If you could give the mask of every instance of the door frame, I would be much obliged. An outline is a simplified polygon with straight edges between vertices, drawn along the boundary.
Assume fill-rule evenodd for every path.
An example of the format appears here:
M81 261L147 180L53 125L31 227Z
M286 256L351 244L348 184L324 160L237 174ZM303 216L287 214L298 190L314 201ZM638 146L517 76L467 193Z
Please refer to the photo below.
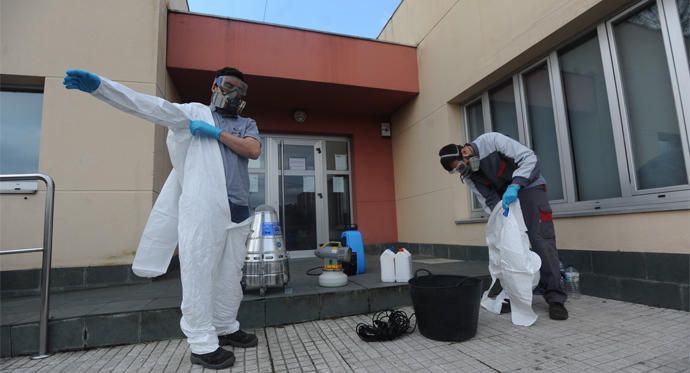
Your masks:
M279 144L290 145L314 146L314 171L286 171L286 176L293 175L309 175L313 172L314 176L314 181L316 225L316 233L317 241L314 248L306 250L289 250L291 258L313 257L313 251L318 244L329 241L329 214L328 197L326 147L326 141L341 141L347 143L349 182L348 188L349 198L350 224L354 220L352 190L353 179L352 164L352 155L350 143L350 139L346 137L329 137L270 134L264 134L264 151L266 151L265 164L265 197L266 204L275 208L280 214L280 201L284 198L280 195L279 184L282 173L278 167L279 152L283 149ZM284 234L285 222L284 216L279 216Z

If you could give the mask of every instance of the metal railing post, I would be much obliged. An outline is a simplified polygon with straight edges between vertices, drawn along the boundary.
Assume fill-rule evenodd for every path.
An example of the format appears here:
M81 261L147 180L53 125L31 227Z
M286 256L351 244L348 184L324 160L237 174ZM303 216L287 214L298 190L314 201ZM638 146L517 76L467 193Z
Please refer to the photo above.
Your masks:
M55 186L54 181L51 176L43 174L38 173L34 174L24 174L0 175L0 181L19 181L42 180L46 185L46 191L45 210L43 236L43 248L20 249L0 251L0 255L35 252L42 251L42 257L41 279L40 286L41 296L39 326L39 351L38 355L32 357L32 359L42 359L48 357L47 349L48 341L47 335L48 329L50 287L50 273L52 258L53 218L54 212L54 198Z

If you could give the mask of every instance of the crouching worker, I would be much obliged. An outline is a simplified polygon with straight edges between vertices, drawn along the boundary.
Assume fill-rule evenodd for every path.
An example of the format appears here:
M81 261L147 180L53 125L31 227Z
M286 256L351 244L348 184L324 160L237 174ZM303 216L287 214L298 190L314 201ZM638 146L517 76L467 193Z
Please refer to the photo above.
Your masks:
M179 250L182 290L181 318L180 326L187 338L191 351L191 362L212 369L220 369L232 366L235 360L233 353L219 346L252 347L257 345L258 338L241 330L236 315L243 295L240 282L246 249L244 243L250 227L248 200L249 192L248 159L258 159L261 150L256 122L239 115L245 104L247 85L241 72L232 68L225 68L217 72L211 85L212 101L210 106L199 103L176 104L157 97L139 93L120 84L82 70L68 70L63 82L66 88L81 90L119 109L168 128L167 144L173 168L157 199L143 233L133 264L133 271L139 276L152 277L165 273L176 246Z
M519 198L532 251L536 252L541 260L539 287L543 289L543 295L549 306L549 317L555 320L567 320L568 312L564 306L566 295L560 284L560 269L551 210L546 193L546 182L540 173L539 162L534 152L513 139L499 133L486 133L478 137L473 141L464 145L449 144L441 148L439 152L441 164L446 171L459 174L462 181L466 182L485 210L490 214L499 201L505 209Z

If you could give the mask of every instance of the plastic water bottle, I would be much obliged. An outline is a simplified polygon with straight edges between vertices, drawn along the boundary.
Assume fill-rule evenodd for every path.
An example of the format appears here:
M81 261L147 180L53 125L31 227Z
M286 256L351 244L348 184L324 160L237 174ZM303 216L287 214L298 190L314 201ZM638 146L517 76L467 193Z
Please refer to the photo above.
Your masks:
M391 249L387 249L380 255L381 282L395 282L396 278L395 273L395 254Z
M412 277L412 272L411 253L404 248L400 248L394 257L395 272L395 276L396 282L407 283Z
M580 291L579 277L579 273L575 267L571 265L569 265L564 272L565 276L565 288L566 292L570 295L575 296L579 295Z

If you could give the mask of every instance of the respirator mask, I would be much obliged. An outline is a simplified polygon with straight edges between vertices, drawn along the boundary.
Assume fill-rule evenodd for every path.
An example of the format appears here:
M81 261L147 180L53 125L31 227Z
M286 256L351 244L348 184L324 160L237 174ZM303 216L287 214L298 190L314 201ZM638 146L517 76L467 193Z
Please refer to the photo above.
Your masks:
M214 81L216 87L213 91L211 103L222 116L237 117L242 111L246 104L244 97L246 97L248 85L239 79L233 76L219 76Z
M472 173L478 171L480 167L480 159L478 155L473 155L467 158L463 158L461 151L462 147L456 147L456 151L452 153L448 154L441 155L441 163L445 165L450 163L447 161L459 160L460 162L456 168L447 169L450 174L459 174L460 178L464 181L464 178L468 177ZM463 146L471 146L470 144L466 144ZM463 161L467 159L467 164Z

